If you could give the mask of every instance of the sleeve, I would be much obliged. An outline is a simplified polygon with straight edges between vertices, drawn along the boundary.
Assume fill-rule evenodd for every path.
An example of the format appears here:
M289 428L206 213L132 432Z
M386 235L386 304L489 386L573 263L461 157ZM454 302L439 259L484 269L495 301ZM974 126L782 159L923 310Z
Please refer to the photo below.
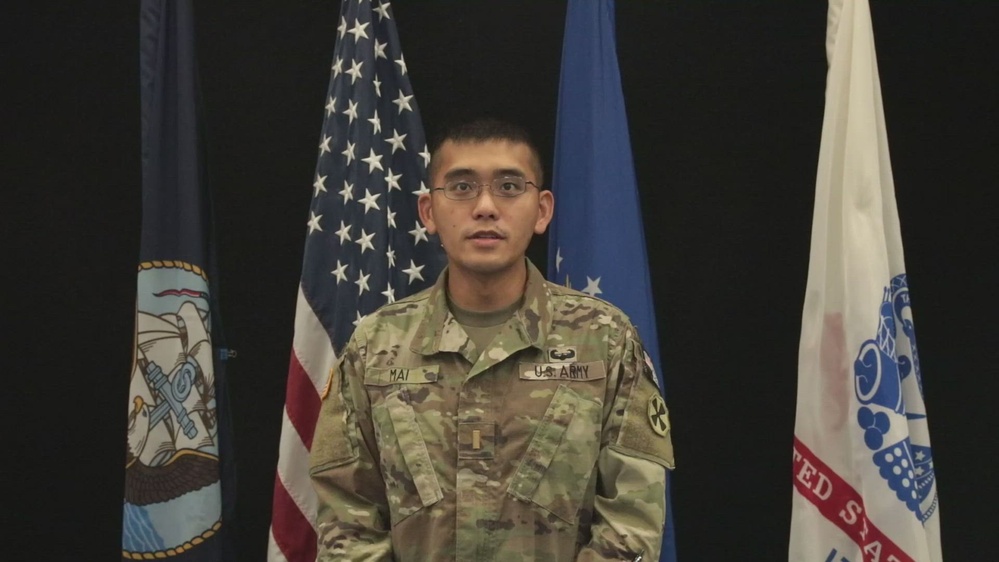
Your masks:
M331 372L315 430L310 458L310 474L318 499L317 527L318 537L317 561L345 560L360 561L391 561L393 557L385 486L381 475L367 397L362 383L363 363L359 349L364 349L352 339Z
M633 331L629 331L624 343L619 365L619 378L609 415L604 424L601 448L597 462L598 478L590 540L580 551L577 561L618 560L658 561L666 515L666 470L675 468L667 411L651 363Z

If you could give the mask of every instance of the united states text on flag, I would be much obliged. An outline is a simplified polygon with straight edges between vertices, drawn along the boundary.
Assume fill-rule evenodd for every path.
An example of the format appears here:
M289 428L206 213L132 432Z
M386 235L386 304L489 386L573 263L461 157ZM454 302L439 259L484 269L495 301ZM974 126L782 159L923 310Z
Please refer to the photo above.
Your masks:
M556 207L549 235L548 278L606 300L622 309L634 323L662 384L656 325L643 228L616 51L613 0L569 0L567 11L559 94L553 183ZM676 560L673 519L668 500L667 522L660 559L665 562Z
M307 461L320 404L320 395L334 363L336 351L342 349L359 319L383 305L432 285L445 263L441 249L419 222L416 203L419 194L427 191L425 176L430 157L389 2L343 0L341 11L313 184L289 372L268 553L268 561L311 562L315 560L317 500L310 484Z
M793 562L817 560L843 562L898 561L940 562L941 558L937 488L893 182L868 0L830 0L827 39L828 69L825 112L819 157L809 267L800 341L797 406L793 455L793 498L789 560Z

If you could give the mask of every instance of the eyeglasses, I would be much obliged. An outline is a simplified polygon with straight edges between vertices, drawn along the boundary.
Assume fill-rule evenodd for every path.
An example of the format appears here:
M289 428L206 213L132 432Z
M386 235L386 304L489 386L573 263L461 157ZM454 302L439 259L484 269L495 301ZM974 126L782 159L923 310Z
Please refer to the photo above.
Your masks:
M526 192L528 184L540 189L538 185L533 182L517 176L506 176L504 177L497 177L485 182L463 179L458 179L447 182L443 187L436 187L431 191L441 191L448 199L460 201L476 199L484 186L488 187L490 194L497 197L510 198L516 197Z

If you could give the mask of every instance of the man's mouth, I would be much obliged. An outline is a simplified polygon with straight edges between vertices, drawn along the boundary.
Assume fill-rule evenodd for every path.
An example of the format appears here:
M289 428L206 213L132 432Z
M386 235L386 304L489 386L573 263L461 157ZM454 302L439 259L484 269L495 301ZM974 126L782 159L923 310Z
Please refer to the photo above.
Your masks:
M489 240L493 239L498 240L505 238L500 233L493 231L478 231L471 234L469 238L473 239L484 240Z

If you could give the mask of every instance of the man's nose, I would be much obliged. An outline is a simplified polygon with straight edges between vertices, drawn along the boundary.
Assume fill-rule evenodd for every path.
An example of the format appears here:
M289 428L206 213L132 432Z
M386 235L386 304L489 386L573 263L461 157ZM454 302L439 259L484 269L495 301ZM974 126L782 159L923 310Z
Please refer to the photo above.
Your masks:
M496 205L495 196L487 186L483 186L480 190L474 202L473 215L474 219L489 218L497 219L498 213L498 209Z

